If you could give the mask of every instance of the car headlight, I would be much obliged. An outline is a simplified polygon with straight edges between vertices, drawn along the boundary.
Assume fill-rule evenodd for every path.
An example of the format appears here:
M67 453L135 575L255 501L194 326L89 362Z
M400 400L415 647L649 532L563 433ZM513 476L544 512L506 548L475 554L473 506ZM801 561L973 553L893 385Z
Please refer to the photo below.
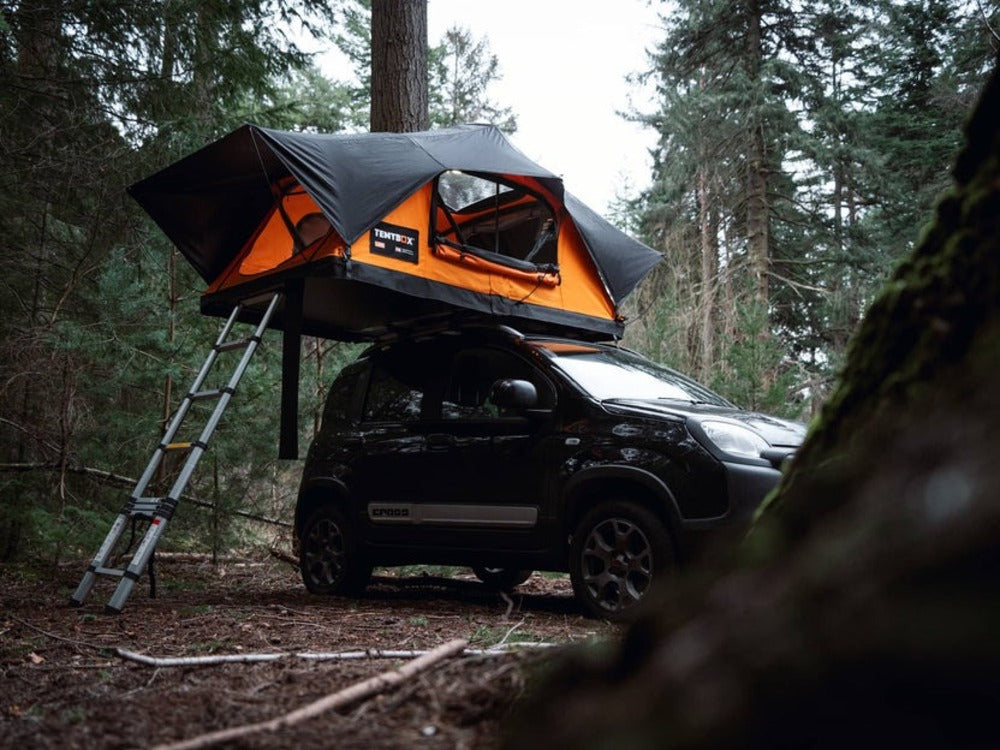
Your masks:
M725 422L703 421L701 425L706 435L718 449L730 454L737 456L753 458L761 458L761 452L769 448L769 444L756 432L741 426Z

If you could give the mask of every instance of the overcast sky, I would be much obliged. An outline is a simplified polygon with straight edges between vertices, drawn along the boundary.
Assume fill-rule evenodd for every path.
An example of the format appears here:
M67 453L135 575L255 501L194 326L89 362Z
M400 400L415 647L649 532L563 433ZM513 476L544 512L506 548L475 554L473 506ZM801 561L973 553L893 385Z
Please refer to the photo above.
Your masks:
M630 95L639 97L636 103L648 106L641 93L630 91L625 81L626 74L647 69L646 50L656 42L658 26L657 11L642 0L507 0L484 2L480 0L428 0L428 36L431 45L439 43L447 29L454 24L468 28L476 39L486 37L500 64L502 80L494 84L489 93L498 104L511 107L517 116L518 130L511 139L519 149L544 167L562 176L567 189L600 213L607 215L608 204L628 186L631 194L647 186L649 175L648 149L655 143L655 134L623 120L616 112L630 108ZM334 77L343 78L351 74L342 70L327 70Z
M439 41L448 27L455 24L468 28L477 39L485 36L499 61L503 78L491 88L492 98L503 105L512 107L518 118L518 129L512 139L516 146L541 165L562 176L567 189L601 214L628 182L633 192L648 185L649 169L648 149L656 143L653 132L622 120L615 112L629 109L631 97L639 96L635 103L648 106L641 92L629 89L624 76L647 68L646 50L654 45L658 30L657 11L644 0L512 0L488 3L476 0L428 0L428 30L431 45Z

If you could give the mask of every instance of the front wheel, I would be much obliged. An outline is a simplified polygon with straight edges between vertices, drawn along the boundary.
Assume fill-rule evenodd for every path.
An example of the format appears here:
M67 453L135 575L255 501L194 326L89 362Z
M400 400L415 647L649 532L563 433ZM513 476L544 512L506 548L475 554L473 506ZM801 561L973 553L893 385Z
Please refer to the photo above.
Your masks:
M504 568L497 568L477 566L472 569L477 578L489 587L503 591L509 590L528 580L533 571Z
M648 509L632 501L614 500L597 506L586 513L577 525L572 537L569 565L574 594L592 615L609 620L623 620L634 614L636 606L646 597L655 579L660 580L673 566L675 558L669 534L662 521Z
M363 592L371 576L372 567L361 557L355 528L340 508L332 505L324 505L317 509L309 518L303 528L301 536L299 566L304 584L311 593L322 594L357 595Z

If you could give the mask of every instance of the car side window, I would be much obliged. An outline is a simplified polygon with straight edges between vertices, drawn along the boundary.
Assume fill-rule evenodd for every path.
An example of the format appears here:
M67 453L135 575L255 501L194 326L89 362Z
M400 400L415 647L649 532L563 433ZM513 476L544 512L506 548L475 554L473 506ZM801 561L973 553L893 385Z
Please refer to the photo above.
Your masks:
M537 370L524 360L509 352L498 349L482 348L464 350L456 354L452 362L448 386L442 399L441 414L443 419L478 419L510 416L490 400L491 387L498 379L521 379L530 381L535 385L539 395L539 406L548 407L554 405L555 397L551 385Z
M447 373L448 357L443 355L439 344L432 342L412 342L406 345L401 344L374 354L362 416L364 422L415 422L427 416L426 412L439 400L443 388L441 384Z
M363 417L365 421L388 422L411 422L420 419L423 396L423 388L421 383L417 382L401 373L377 364L372 369Z
M354 406L359 384L359 379L366 369L366 363L357 363L345 369L335 380L331 386L326 402L323 414L323 424L347 423L357 419L357 411Z

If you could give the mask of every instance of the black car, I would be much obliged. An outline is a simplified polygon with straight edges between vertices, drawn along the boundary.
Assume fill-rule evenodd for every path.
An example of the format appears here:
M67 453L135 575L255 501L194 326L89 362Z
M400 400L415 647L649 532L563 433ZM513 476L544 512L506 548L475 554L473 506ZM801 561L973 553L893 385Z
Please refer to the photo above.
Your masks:
M506 588L524 581L533 570L569 571L576 596L593 615L618 620L646 595L655 579L688 557L698 535L745 522L779 478L779 467L800 445L806 429L800 424L744 411L688 378L623 348L562 338L524 335L502 325L414 335L371 347L338 375L329 392L321 428L308 453L294 519L305 587L315 593L358 594L367 584L373 567L420 563L471 566L485 582Z

